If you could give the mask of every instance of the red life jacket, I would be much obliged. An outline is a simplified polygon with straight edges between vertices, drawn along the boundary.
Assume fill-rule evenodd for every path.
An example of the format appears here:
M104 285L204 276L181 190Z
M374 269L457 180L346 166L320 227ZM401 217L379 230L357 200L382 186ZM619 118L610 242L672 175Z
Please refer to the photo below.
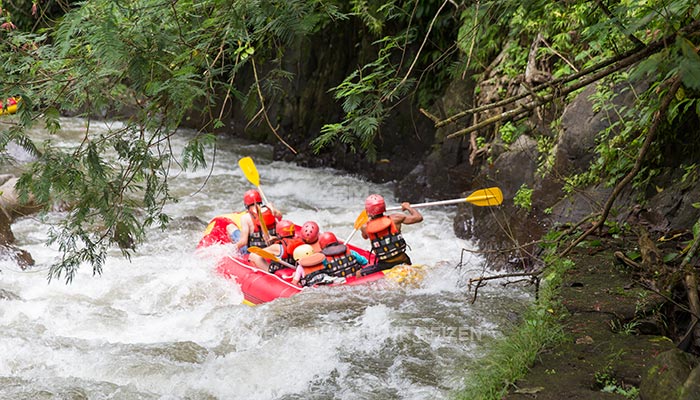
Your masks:
M352 276L363 267L351 253L351 250L342 244L328 245L323 251L323 253L326 257L327 262L326 267L330 275L340 277Z
M371 251L375 253L379 261L383 261L389 259L405 252L406 248L406 243L401 234L389 216L382 216L370 220L367 224L366 231L371 242Z

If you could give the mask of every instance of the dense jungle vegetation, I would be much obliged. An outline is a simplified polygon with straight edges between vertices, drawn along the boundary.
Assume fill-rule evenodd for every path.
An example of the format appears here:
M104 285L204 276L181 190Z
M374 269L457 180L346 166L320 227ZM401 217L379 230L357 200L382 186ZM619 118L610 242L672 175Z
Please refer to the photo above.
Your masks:
M447 119L424 111L437 128L455 127L445 140L469 134L485 159L491 142L511 142L528 127L526 116L568 100L587 84L598 83L596 106L616 117L610 129L601 133L595 161L588 172L566 178L571 187L598 182L614 185L627 177L637 185L645 185L664 153L664 144L682 135L689 144L673 156L697 150L697 130L700 114L700 4L693 0L574 0L560 1L358 0L245 0L127 0L55 1L5 0L0 3L0 48L3 70L0 94L23 98L17 117L1 121L0 151L13 141L37 157L18 184L26 200L31 196L47 206L55 202L72 205L68 217L49 235L65 255L52 269L52 276L70 281L77 267L87 262L99 274L108 247L116 245L128 256L150 225L166 226L169 220L161 206L172 199L168 189L168 167L177 162L184 168L201 168L211 162L216 132L227 131L230 109L239 110L272 140L281 137L270 105L286 95L283 84L295 78L284 59L310 43L310 37L350 25L360 39L352 46L321 51L356 52L357 64L337 86L324 88L336 101L343 119L328 120L306 151L322 152L340 145L371 160L377 155L378 138L400 134L382 130L391 112L403 101L425 111L441 96L451 81L497 75L528 88L527 95L508 97L468 110L449 110ZM54 133L61 129L59 116L69 114L89 119L124 112L125 123L106 136L94 136L87 127L82 145L69 151L51 141L35 142L27 131L38 125ZM183 154L172 154L167 141L193 110L200 110L208 117ZM621 87L635 91L636 107L618 108L612 100ZM551 135L536 135L545 155L553 146ZM506 105L507 112L486 118L481 113ZM689 174L697 177L697 164L686 165ZM104 158L107 149L117 154L117 161ZM467 128L456 128L467 117L473 119ZM547 156L540 160L543 173L549 168ZM556 118L549 129L556 133Z

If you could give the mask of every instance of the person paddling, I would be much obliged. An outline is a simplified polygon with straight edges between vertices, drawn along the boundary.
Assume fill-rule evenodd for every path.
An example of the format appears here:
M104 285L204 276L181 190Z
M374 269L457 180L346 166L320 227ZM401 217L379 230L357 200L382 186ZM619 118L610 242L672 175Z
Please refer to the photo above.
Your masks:
M290 264L294 264L293 252L296 247L304 242L295 236L296 228L295 224L288 220L279 220L276 225L277 238L273 238L273 244L263 249L264 251L272 254L281 260ZM272 273L287 267L282 264L274 261L269 261L257 254L250 254L249 261L254 265L259 268Z
M266 239L263 228L261 224L264 223L269 235L275 235L276 221L282 217L282 214L270 205L266 206L263 205L261 195L257 190L251 189L244 193L244 206L246 207L247 213L241 216L240 221L240 239L234 244L242 253L250 246L267 247Z
M339 242L335 234L331 232L325 232L320 235L319 242L322 249L322 253L326 256L326 267L330 275L343 278L353 276L359 276L359 273L364 265L368 264L368 260L355 251L350 249L345 245Z
M393 267L400 264L410 265L411 261L406 252L406 243L401 233L401 226L404 224L408 225L423 222L423 216L407 202L401 204L402 212L385 215L386 205L383 196L376 194L371 194L365 201L365 208L370 220L360 228L363 238L370 240L371 250L375 255L377 260L374 265L364 268L361 275L366 275Z

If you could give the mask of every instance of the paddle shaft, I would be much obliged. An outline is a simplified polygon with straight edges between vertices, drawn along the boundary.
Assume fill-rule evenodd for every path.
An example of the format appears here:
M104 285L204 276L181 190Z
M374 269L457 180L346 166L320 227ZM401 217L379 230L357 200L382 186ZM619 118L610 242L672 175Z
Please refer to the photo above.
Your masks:
M358 230L360 228L355 228L352 232L344 242L343 244L347 245L347 244L352 238Z
M411 204L411 207L416 208L426 207L433 206L448 205L462 203L467 201L466 197L460 199L444 200L440 201L428 202L425 203ZM386 211L398 211L402 209L401 205L396 207L387 208Z
M343 244L346 245L351 239L358 230L367 222L369 218L366 210L364 210L359 214L354 223L354 229L352 232L344 242Z
M264 220L264 217L262 213L262 210L259 204L255 204L261 229L263 234L263 238L266 244L269 244L270 240L270 237L268 229Z
M257 188L259 192L260 193L265 205L269 204L269 203L260 185L258 185Z

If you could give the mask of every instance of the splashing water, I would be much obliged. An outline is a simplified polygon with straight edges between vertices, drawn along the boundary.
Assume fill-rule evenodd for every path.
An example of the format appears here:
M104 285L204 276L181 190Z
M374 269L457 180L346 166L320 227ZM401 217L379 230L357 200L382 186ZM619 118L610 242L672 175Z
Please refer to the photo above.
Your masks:
M509 316L523 309L530 295L519 290L485 287L473 306L465 281L480 274L482 259L466 252L466 268L456 269L464 248L473 249L473 243L456 238L452 232L452 208L423 209L424 223L403 227L413 261L426 266L426 278L416 287L402 287L384 281L362 286L309 289L298 295L253 308L242 304L243 297L237 284L214 273L216 261L228 249L218 245L196 254L194 249L208 221L216 215L242 210L242 192L252 187L236 164L241 156L252 156L257 165L266 197L290 219L300 224L309 219L344 238L348 236L368 194L381 193L394 206L391 185L376 185L332 169L308 169L281 162L272 162L269 147L221 138L214 168L193 172L176 172L170 179L172 194L180 199L165 210L175 220L166 232L154 230L129 262L115 250L108 257L102 276L93 276L89 265L82 268L69 286L58 280L47 284L46 268L59 257L56 249L44 246L48 224L63 217L57 212L44 218L28 217L12 225L19 246L28 250L38 263L35 269L20 273L10 261L1 262L2 290L15 295L0 298L0 383L0 398L239 399L440 399L461 387L492 341L510 327ZM69 118L62 125L74 129L61 137L68 147L79 136L83 121ZM351 243L366 248L368 243L356 234ZM179 138L172 145L181 150L185 139Z

